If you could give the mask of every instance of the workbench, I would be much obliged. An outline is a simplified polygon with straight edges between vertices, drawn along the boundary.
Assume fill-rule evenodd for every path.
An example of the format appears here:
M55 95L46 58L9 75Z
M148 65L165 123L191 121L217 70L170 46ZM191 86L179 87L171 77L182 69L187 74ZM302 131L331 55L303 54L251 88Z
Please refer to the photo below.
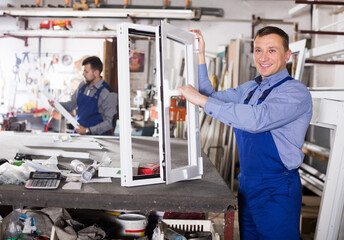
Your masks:
M25 131L39 131L44 132L46 129L46 127L50 117L51 112L40 112L36 113L16 113L12 116L8 117L10 120L10 122L21 122L25 121L27 122ZM65 119L60 117L59 113L57 116L52 118L49 124L49 131L57 132L61 132L65 131ZM11 130L16 131L20 131L15 129L11 128Z
M82 190L62 190L60 186L57 190L26 190L23 185L0 185L0 205L13 205L47 207L54 207L88 209L119 209L134 210L139 209L143 211L195 212L204 212L225 213L226 228L225 231L225 239L232 239L233 233L234 210L237 205L237 199L220 176L207 156L203 155L204 163L204 172L202 179L180 182L167 185L163 184L152 185L128 188L120 186L120 178L112 178L112 183L91 183L83 184ZM0 142L1 140L0 153L2 158L13 158L21 145L22 141L39 137L33 134L21 133L17 133L0 135ZM151 137L137 137L133 139L133 154L142 158L149 159L157 148L151 147L158 144L158 139ZM119 160L119 138L97 138L97 141L104 146L104 150L100 151L94 150L90 151L86 149L85 151L90 153L90 159L99 158L103 151L108 151L110 158ZM177 150L186 147L177 140L172 140L172 149ZM174 153L182 156L186 153L181 149Z

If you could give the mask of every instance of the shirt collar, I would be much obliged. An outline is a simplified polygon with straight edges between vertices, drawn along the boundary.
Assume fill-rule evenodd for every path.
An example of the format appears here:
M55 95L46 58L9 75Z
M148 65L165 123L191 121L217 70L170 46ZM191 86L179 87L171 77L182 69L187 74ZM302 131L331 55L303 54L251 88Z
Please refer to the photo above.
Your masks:
M286 68L281 71L275 74L265 78L264 81L261 76L262 75L259 75L254 79L257 83L260 86L263 82L263 85L268 84L266 83L272 84L276 83L281 80L289 76L289 74Z
M96 83L93 87L96 87L94 88L99 89L103 84L104 80L102 78L100 81Z

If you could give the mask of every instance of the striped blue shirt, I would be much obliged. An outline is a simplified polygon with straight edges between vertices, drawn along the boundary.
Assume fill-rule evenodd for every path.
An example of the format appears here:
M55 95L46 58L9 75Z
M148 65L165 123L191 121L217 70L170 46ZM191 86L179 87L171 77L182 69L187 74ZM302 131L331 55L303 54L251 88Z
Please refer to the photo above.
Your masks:
M289 80L278 87L273 89L266 99L258 106L257 101L264 91L283 79L289 75L286 69L266 78L261 82L261 76L256 77L255 80L249 81L234 89L229 88L223 91L216 92L213 88L209 80L206 65L201 63L198 68L199 72L199 89L200 93L209 97L207 101L204 109L207 114L230 126L252 133L258 133L270 131L275 143L282 161L287 169L291 170L299 167L303 161L304 155L302 152L302 147L305 135L312 116L312 98L307 88L300 81L294 80ZM249 92L258 86L248 104L243 104Z

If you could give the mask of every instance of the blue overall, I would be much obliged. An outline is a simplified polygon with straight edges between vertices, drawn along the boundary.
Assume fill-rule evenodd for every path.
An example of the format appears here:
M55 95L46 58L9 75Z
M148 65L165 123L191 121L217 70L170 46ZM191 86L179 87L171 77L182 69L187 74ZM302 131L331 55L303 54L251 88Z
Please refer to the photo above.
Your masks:
M282 162L270 131L254 134L239 129L235 129L237 144L239 151L240 167L238 196L239 212L240 240L250 240L254 239L267 240L269 239L274 240L300 240L299 228L302 194L300 178L297 169L292 170L288 170ZM263 102L273 88L274 88L293 78L287 77L265 91L259 99L257 105ZM248 94L243 104L248 104L257 87Z
M80 88L78 92L77 103L78 107L77 112L77 120L80 125L85 127L88 128L98 124L102 122L104 120L103 119L98 109L98 100L101 92L107 85L107 83L104 83L97 91L92 97L85 95L84 92L87 85L86 84L81 88ZM104 135L108 135L108 131L101 134Z

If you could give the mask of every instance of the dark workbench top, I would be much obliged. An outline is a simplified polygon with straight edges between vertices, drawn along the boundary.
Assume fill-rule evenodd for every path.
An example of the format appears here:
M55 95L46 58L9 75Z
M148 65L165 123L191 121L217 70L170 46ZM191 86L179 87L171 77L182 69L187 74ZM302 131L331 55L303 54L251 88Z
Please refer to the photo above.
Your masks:
M15 205L45 207L79 208L90 209L122 209L133 210L140 209L143 211L171 211L188 212L192 211L205 212L226 212L229 207L233 207L237 205L237 199L220 176L212 164L206 156L203 156L204 164L203 163L204 173L202 179L180 182L167 185L161 184L127 188L128 187L121 187L119 178L112 178L112 183L91 183L83 184L82 190L62 190L60 186L58 190L26 190L23 185L0 185L0 205ZM157 151L158 138L137 137L133 139L133 148L134 162L136 155L140 162L150 159ZM7 136L0 136L0 141L3 143L0 148L1 157L6 157L13 156L20 146L21 139L36 137L26 134L10 134ZM100 143L104 145L105 149L101 151L86 151L91 153L91 158L95 159L101 155L104 151L108 151L112 159L119 159L119 139L97 139ZM184 144L177 140L173 140L172 152L177 155L185 154Z

